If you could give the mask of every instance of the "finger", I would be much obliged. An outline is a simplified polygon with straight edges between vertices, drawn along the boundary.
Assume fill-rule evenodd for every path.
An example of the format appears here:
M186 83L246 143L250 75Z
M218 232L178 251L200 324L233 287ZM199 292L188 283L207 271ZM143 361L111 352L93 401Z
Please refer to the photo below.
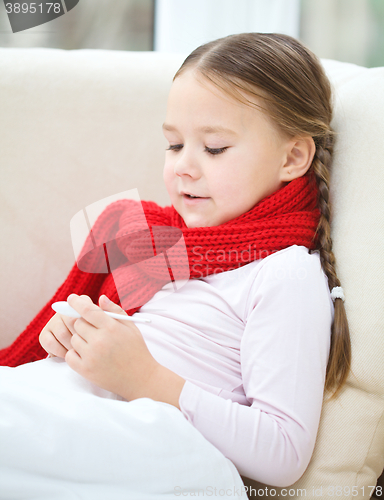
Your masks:
M68 350L65 356L65 360L70 367L74 370L78 372L81 366L81 360L82 362L80 355L73 349L69 349L71 350Z
M120 314L125 316L129 316L128 315L124 309L117 304L110 300L107 296L103 295L102 294L99 298L99 305L101 309L107 312L110 312ZM136 328L136 326L133 322L120 319L114 318L114 321L117 321L125 326L125 327L130 328Z
M88 301L89 303L93 304L93 302L91 298L87 295L80 295L80 297L81 297Z
M57 340L64 348L69 349L71 348L71 342L72 332L69 331L66 324L62 321L53 328L53 326L51 331L54 336Z
M51 331L47 329L43 329L39 337L39 341L44 350L49 354L57 357L64 358L67 352L67 350L56 338Z
M113 320L102 311L102 309L92 302L89 297L85 297L79 296L75 294L71 294L67 299L68 302L81 316L83 318L91 325L97 328L108 328L113 324ZM73 324L77 332L77 322Z
M76 335L80 336L83 340L83 341L88 342L93 337L97 334L97 328L92 325L82 318L77 318L74 323L74 335Z
M76 334L72 336L71 343L71 347L75 350L77 354L81 357L81 354L87 346L87 343L80 335Z
M74 324L77 318L75 318L67 316L63 316L61 317L65 318L65 322L72 334L75 334L76 332L74 329ZM77 296L83 298L82 299L90 304L93 304L92 299L87 295L83 295L85 294ZM68 299L71 295L78 295L74 294L71 294L69 297L68 295L67 302L68 300Z
M99 298L99 305L102 310L103 308L103 310L128 316L125 310L123 309L117 304L112 301L105 295L101 295Z
M62 315L61 318L63 322L69 331L72 335L76 333L75 329L74 328L74 324L77 318L73 318L68 316Z

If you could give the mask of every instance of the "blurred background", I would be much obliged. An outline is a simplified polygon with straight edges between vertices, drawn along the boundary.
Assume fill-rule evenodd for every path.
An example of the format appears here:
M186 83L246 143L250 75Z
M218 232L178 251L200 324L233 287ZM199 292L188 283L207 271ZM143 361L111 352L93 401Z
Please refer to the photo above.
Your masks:
M251 31L286 33L299 39L321 58L334 59L369 67L384 66L384 0L80 0L78 4L64 15L47 23L21 32L13 33L5 9L5 2L0 2L0 47L43 47L69 50L82 49L101 49L135 51L155 51L188 53L203 43L229 34Z

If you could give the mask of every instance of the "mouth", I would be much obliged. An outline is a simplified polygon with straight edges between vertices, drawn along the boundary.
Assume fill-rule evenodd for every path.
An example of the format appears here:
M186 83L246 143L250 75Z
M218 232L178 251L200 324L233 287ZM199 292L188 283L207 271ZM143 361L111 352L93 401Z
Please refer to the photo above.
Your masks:
M201 197L188 194L184 194L183 196L189 199L200 199Z
M194 204L202 202L209 199L208 197L202 197L194 195L187 193L181 193L182 196L186 204Z
M190 199L197 199L195 198L202 199L207 199L204 197L200 197L202 196L195 195L191 193L183 192L179 193L184 197Z

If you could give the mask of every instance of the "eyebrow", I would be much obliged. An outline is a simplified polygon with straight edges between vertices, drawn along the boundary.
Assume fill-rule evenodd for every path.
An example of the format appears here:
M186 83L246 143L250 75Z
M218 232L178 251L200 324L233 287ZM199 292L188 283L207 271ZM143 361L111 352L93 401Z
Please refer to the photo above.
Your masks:
M217 125L219 126L206 126L198 128L197 130L207 134L220 133L220 132L235 135L239 135L234 131L225 127L221 126ZM177 131L176 127L166 123L164 123L162 127L164 130L173 131Z

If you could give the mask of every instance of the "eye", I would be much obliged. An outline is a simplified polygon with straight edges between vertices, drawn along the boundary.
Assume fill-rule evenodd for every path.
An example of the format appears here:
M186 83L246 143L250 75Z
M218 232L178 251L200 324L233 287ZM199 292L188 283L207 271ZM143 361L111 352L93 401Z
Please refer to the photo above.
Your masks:
M174 151L178 151L184 146L181 144L177 144L179 145L170 145L169 148L165 149L168 151L169 150Z
M206 147L205 150L206 151L210 154L212 155L216 155L220 154L224 152L228 149L228 147L218 148L214 149Z
M213 148L205 147L205 151L211 155L216 155L224 153L228 148L229 147L217 148ZM171 145L165 150L177 151L175 152L180 151L180 150L183 146L183 144L179 144L175 145Z

